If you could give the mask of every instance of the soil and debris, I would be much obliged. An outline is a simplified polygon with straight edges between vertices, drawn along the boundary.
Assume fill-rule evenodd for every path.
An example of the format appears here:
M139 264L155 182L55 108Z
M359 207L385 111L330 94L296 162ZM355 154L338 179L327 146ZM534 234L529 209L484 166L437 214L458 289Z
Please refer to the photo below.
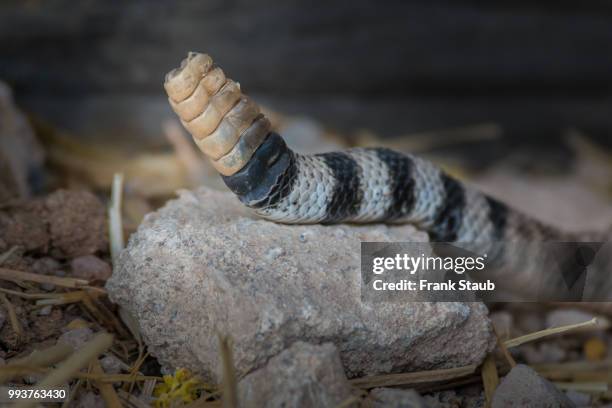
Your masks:
M4 85L0 89L0 243L0 376L3 384L22 385L70 386L69 400L55 406L72 407L192 407L235 406L240 393L232 359L232 339L219 338L219 359L225 381L221 384L207 384L180 366L165 372L148 350L133 316L110 302L104 285L114 271L110 247L133 233L145 215L172 198L176 190L204 184L215 189L224 187L209 165L197 154L176 123L168 123L160 131L167 139L166 148L135 152L104 144L104 139L89 144L31 117L31 127L12 103ZM488 307L498 340L496 348L481 365L349 379L350 393L337 406L364 406L482 407L505 406L509 384L528 375L537 379L537 392L558 406L612 406L612 307L608 304L499 304ZM479 172L444 154L429 142L427 135L401 138L412 142L408 146L369 134L338 135L308 121L270 112L276 129L285 129L290 145L293 136L304 146L343 147L350 144L386 144L401 150L418 150L457 176L468 179L522 207L550 217L549 207L541 201L534 205L526 192L540 190L542 185L559 186L561 197L569 191L579 191L581 204L573 209L564 208L560 217L573 227L585 208L601 222L612 220L612 154L582 138L576 145L579 159L571 175L531 175L527 180L501 167ZM121 232L108 227L113 174L122 172ZM555 200L555 192L550 187L545 194L535 194L539 200ZM325 371L317 371L321 376L305 377L300 381L327 381ZM23 150L32 154L16 162L12 157ZM453 143L460 143L465 130L459 130ZM346 381L335 374L334 381ZM293 361L281 362L289 368ZM306 351L317 348L304 345ZM487 140L496 135L485 134Z

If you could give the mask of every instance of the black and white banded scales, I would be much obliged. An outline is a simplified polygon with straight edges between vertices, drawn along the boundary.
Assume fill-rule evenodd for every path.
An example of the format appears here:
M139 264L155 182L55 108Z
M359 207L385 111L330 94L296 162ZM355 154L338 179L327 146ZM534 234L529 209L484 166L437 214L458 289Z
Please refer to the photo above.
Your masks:
M450 177L428 161L382 148L353 148L345 151L311 155L303 155L293 152L279 135L271 131L269 123L252 100L241 93L239 85L225 76L206 54L190 53L180 66L166 75L165 86L171 105L202 151L212 159L212 164L221 173L226 184L243 202L260 216L280 223L410 223L427 232L432 241L449 242L532 241L566 241L599 240L603 234L571 234L543 224Z

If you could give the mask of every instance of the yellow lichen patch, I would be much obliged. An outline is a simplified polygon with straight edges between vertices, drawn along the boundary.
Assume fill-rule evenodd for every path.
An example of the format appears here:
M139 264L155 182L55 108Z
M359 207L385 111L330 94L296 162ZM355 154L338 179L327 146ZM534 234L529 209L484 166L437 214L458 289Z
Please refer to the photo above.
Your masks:
M604 341L598 337L592 337L584 343L583 348L584 354L588 361L599 361L603 360L606 356L607 352L607 347Z
M154 389L155 403L155 408L167 408L194 401L198 398L199 391L203 389L203 385L197 377L195 377L186 369L181 368L176 370L174 375L167 375L163 376L163 383L158 384Z

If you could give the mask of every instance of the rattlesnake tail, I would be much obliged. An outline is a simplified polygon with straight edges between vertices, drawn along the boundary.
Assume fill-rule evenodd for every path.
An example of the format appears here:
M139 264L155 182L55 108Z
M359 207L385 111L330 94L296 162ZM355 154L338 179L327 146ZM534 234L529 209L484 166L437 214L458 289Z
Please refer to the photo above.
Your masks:
M252 100L241 92L240 86L225 75L207 54L190 53L180 67L168 73L164 84L170 104L203 153L209 157L227 185L242 202L264 218L283 223L366 223L370 222L411 223L428 233L432 241L449 242L478 242L524 240L533 241L574 241L597 235L565 233L514 210L505 204L458 181L427 161L415 156L402 154L385 148L357 148L315 155L301 155L291 150L280 135L270 130L270 123Z

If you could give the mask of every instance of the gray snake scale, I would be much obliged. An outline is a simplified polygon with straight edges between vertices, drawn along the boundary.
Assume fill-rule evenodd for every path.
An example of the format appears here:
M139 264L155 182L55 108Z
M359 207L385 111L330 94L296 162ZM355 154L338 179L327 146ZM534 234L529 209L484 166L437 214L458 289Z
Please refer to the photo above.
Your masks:
M210 157L229 188L259 216L281 223L409 223L427 232L433 242L479 242L523 240L532 241L581 241L601 238L596 234L570 234L549 226L510 208L503 203L461 183L423 159L382 148L355 148L340 152L310 155L303 155L293 152L278 134L274 133L254 102L241 93L239 86L225 76L206 54L190 54L181 66L167 75L165 85L172 106L203 152Z

